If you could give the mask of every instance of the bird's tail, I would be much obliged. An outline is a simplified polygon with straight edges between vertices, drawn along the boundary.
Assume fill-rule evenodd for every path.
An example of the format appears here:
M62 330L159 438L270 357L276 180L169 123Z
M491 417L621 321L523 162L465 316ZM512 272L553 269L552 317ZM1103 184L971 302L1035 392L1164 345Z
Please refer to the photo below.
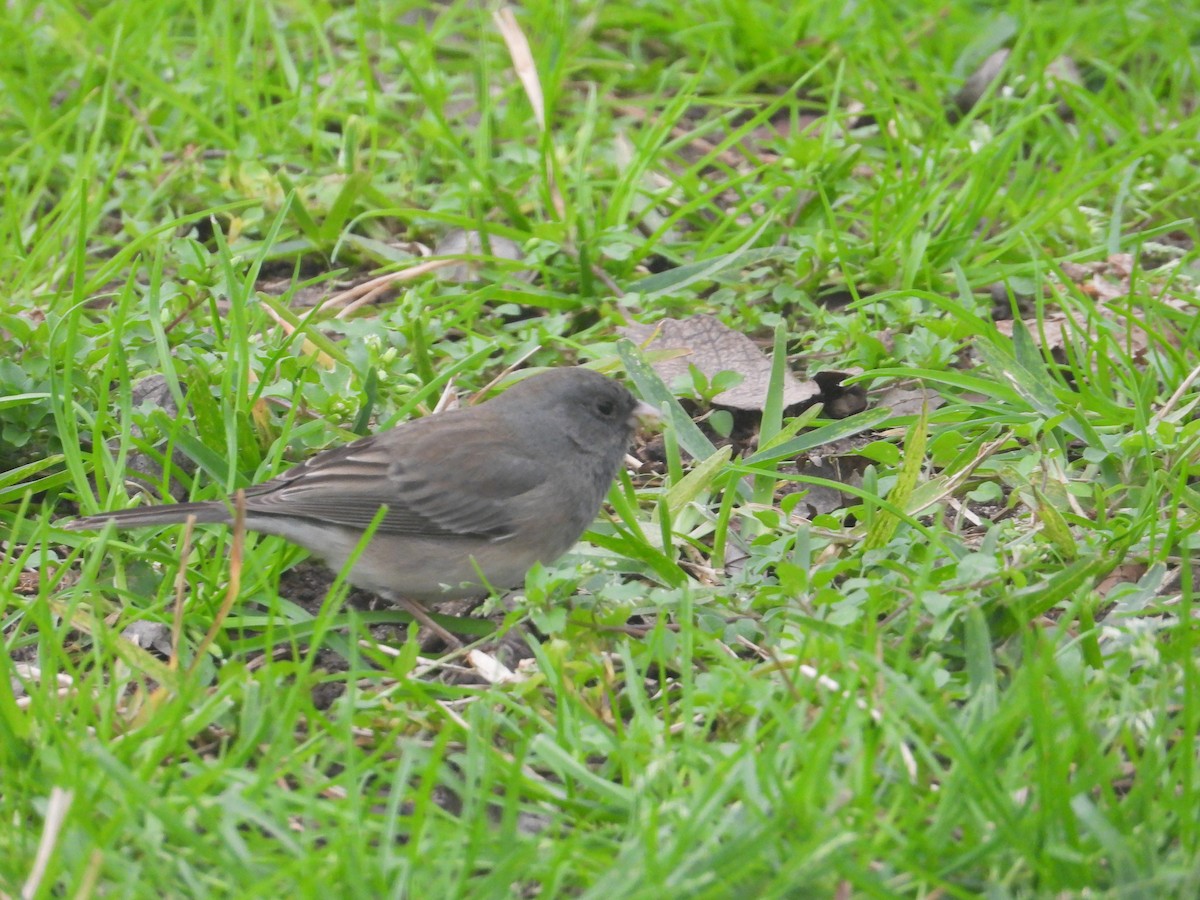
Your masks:
M112 521L119 528L128 528L183 523L192 515L198 523L213 523L228 524L232 522L232 513L225 503L216 501L204 501L125 509L75 519L62 525L66 530L99 530Z

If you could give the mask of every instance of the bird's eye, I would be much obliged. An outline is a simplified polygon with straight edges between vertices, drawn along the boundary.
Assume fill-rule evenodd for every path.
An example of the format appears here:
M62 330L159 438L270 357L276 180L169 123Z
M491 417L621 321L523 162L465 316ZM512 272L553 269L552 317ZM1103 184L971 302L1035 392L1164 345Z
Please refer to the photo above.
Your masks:
M613 415L616 409L615 403L612 400L604 399L597 402L596 407L597 411L604 417L609 417Z

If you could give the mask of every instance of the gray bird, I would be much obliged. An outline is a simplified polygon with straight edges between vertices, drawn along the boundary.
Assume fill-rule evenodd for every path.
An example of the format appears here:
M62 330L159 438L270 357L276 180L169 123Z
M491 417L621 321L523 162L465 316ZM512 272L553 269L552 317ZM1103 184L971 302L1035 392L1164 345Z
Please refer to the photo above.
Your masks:
M283 474L245 490L246 528L285 538L323 559L333 570L341 570L383 504L389 508L348 576L352 584L390 598L423 602L483 594L487 587L502 589L519 585L534 562L550 563L571 547L594 519L624 457L639 417L658 415L618 383L586 368L563 368L531 376L485 403L407 422L387 431L321 452ZM77 519L65 525L70 530L99 529L111 522L122 528L181 523L193 515L199 523L233 523L232 506L221 500L126 509Z

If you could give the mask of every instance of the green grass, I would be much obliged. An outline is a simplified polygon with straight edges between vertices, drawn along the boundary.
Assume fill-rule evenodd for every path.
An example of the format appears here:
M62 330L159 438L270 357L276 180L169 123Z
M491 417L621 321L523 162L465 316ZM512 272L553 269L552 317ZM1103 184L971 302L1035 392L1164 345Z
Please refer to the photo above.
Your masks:
M515 15L529 40L547 109L542 134L491 13L463 0L422 15L428 4L17 3L0 12L0 286L0 678L0 788L0 892L37 896L692 897L1193 897L1200 893L1200 671L1194 558L1200 544L1196 137L1200 131L1197 11L1168 3L857 4L732 0L526 3ZM515 362L625 369L643 397L669 406L664 472L623 476L585 544L531 579L499 629L537 624L519 681L460 685L419 659L402 614L349 605L338 587L318 609L278 589L300 553L275 539L251 538L241 565L226 530L68 534L54 520L128 503L122 472L142 452L191 461L171 473L187 495L209 499L273 474L317 448L431 409L446 386L475 391ZM858 372L870 405L855 417L790 423L776 401L764 412L759 449L718 452L616 328L701 311L754 338L802 378L826 370ZM291 302L408 266L454 228L520 245L524 264L483 254L476 282L415 278L349 318ZM991 52L1011 48L1006 69L971 112L951 122L948 100ZM824 485L814 455L856 472L842 508L806 517L802 491ZM133 623L164 623L174 663L120 636ZM133 385L155 373L189 415L137 403ZM892 387L923 388L927 412L889 413L881 402ZM993 321L993 291L1029 321L1010 330ZM1064 54L1079 67L1078 84L1045 75ZM1120 295L1100 303L1094 272Z

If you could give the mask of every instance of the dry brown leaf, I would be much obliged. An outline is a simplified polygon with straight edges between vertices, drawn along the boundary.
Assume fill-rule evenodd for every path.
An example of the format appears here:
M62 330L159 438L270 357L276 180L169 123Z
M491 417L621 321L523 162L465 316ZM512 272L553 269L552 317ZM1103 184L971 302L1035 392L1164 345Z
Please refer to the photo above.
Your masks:
M923 408L931 411L943 405L945 401L938 393L923 389L911 389L896 384L871 397L876 407L890 409L894 417L919 415Z
M509 238L492 235L487 236L486 246L481 232L459 229L452 229L438 242L433 251L433 256L456 257L467 257L467 261L460 265L441 270L436 277L443 282L465 283L480 280L480 266L469 257L488 255L496 259L519 261L525 257L521 246ZM533 270L525 269L517 276L529 282L534 276Z
M967 79L957 93L953 96L952 101L959 111L964 114L970 111L979 101L990 86L1001 73L1011 54L1010 49L1002 48L989 55Z
M1064 263L1061 268L1063 273L1079 291L1096 301L1095 309L1099 316L1121 326L1120 343L1134 358L1140 358L1156 339L1147 333L1137 316L1138 306L1125 302L1132 290L1131 277L1136 267L1132 254L1116 254L1103 261L1084 264ZM1099 330L1095 318L1064 302L1058 309L1045 312L1040 322L1037 318L1024 319L1023 323L1040 347L1053 351L1061 351L1067 342L1077 336L1096 337ZM1160 305L1179 311L1196 309L1196 303L1162 291L1155 299ZM996 322L997 331L1008 337L1012 337L1014 326L1012 321ZM1050 278L1050 285L1060 293L1065 289Z
M1107 597L1117 586L1124 584L1136 584L1146 573L1149 567L1144 563L1135 561L1120 564L1104 577L1096 587L1096 591L1103 597Z
M795 474L802 476L801 480L784 482L785 486L779 499L791 493L804 492L805 496L799 500L791 513L806 519L811 519L818 515L828 514L844 508L854 502L854 496L824 484L805 482L802 477L818 478L859 487L862 483L861 467L849 460L844 467L840 458L807 456L795 462Z
M997 93L1016 88L1024 82L1036 81L1020 70L1023 61L1017 60L1012 66L1012 50L1002 47L987 57L951 99L954 108L949 112L952 122L974 108L1002 74L1007 75L998 87ZM1064 87L1068 90L1083 87L1083 80L1077 65L1071 57L1063 55L1056 58L1042 70L1041 83L1054 91L1059 99L1057 111L1061 118L1070 118L1072 112L1071 108L1062 97Z
M537 69L528 40L521 28L511 6L502 6L493 11L493 20L506 45L516 73L530 102L539 131L544 133L547 127L544 96ZM565 214L565 201L556 179L554 169L547 158L546 172L552 202L560 220Z
M540 131L545 131L546 125L544 99L537 70L528 41L518 23L511 7L505 6L493 11L493 19L505 42L516 73L532 106L534 117Z
M39 590L39 577L36 571L25 569L19 574L17 583L13 589L15 594L23 596L29 596L36 595Z
M712 401L721 406L741 410L763 410L767 398L772 362L749 337L729 328L712 316L700 314L684 319L665 319L653 325L633 324L618 329L624 336L652 351L674 351L679 355L650 361L652 366L667 385L682 377L690 381L690 367L695 366L710 383L720 372L734 372L744 376L741 382L715 396ZM801 382L785 369L783 384L783 403L785 408L810 400L822 393L815 384Z

